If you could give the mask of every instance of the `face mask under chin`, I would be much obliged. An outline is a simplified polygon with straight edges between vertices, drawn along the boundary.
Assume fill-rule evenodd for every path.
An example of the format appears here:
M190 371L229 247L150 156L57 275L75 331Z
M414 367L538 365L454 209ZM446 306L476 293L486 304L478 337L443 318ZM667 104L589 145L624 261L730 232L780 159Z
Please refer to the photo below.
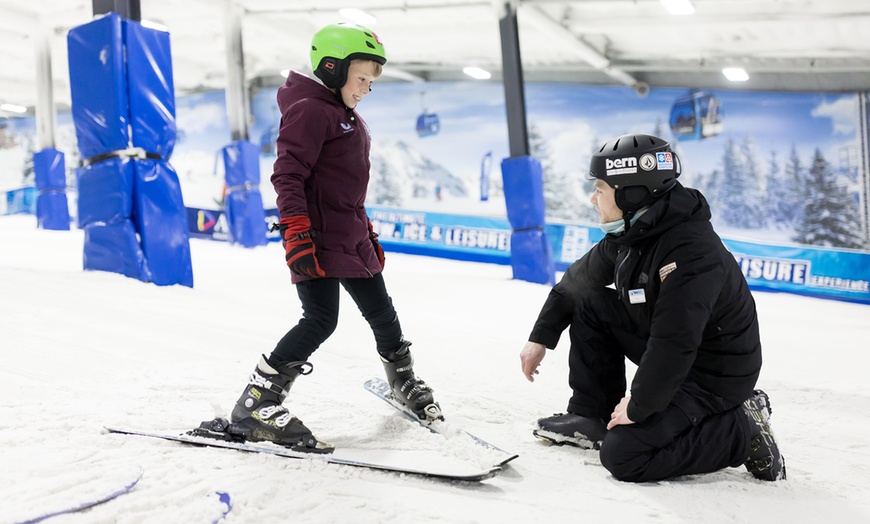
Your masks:
M621 218L615 221L604 223L600 223L599 226L605 234L621 234L624 230L625 225L624 220Z
M623 233L625 229L625 222L623 218L617 220L605 223L600 223L599 226L604 233L618 235ZM634 225L639 218L646 212L648 208L644 208L636 212L634 216L630 220L630 224Z

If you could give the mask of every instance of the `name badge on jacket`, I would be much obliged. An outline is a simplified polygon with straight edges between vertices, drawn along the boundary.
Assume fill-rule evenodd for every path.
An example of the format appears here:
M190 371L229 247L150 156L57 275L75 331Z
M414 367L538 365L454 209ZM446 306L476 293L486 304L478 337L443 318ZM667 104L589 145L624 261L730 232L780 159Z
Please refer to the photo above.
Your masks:
M645 303L646 301L644 289L640 288L642 289L637 289L629 290L628 295L630 304L634 304Z

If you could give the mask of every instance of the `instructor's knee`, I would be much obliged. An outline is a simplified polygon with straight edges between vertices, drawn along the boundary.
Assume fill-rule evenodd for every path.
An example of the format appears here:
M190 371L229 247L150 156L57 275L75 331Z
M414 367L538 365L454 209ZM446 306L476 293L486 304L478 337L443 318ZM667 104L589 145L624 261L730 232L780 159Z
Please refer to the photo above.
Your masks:
M621 428L615 428L609 431L601 443L599 456L602 466L610 472L616 479L626 482L639 482L640 473L637 469L637 457L632 457L625 453L626 446L621 444Z

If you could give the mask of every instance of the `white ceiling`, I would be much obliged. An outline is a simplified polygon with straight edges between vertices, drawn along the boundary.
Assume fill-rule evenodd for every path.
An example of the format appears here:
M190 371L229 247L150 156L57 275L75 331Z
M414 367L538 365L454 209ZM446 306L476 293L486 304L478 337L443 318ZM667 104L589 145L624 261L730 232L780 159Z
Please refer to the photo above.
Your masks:
M525 80L628 85L642 82L654 87L693 87L812 91L870 91L870 0L693 0L697 13L689 16L669 15L658 0L520 0L516 2ZM342 20L337 9L352 5L378 18L374 28L388 52L387 79L402 81L467 79L460 70L468 64L491 70L495 80L500 80L501 50L499 20L504 0L233 0L243 17L243 41L247 79L254 85L271 85L281 81L280 69L306 69L311 35L324 25ZM0 101L32 106L36 103L37 49L47 41L51 50L54 99L61 107L69 105L66 35L69 29L92 19L92 0L0 0ZM178 93L224 87L226 76L225 30L229 0L141 0L141 18L163 24L171 32L174 78ZM721 74L722 66L742 65L751 75L749 82L728 83Z

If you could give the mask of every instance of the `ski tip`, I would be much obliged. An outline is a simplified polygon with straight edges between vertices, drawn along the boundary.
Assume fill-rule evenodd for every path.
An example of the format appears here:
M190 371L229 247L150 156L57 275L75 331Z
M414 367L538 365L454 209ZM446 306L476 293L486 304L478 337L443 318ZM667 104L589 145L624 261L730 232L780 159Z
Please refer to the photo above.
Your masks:
M504 468L500 466L494 466L488 470L482 475L478 478L472 479L475 481L480 482L478 481L488 480L493 478L501 474L504 470Z

